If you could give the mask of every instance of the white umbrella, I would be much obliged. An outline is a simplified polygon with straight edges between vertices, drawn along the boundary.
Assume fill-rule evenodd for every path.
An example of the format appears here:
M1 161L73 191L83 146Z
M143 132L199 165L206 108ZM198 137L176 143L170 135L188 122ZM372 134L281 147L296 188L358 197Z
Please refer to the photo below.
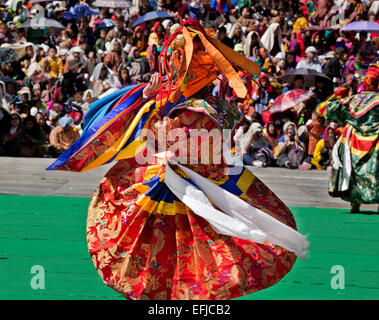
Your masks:
M96 1L92 3L92 6L98 7L113 8L126 8L130 7L130 3L128 1L124 0L96 0Z
M33 18L29 20L28 20L20 26L19 27L19 28L23 28L28 29L28 28L37 29L51 28L58 29L65 29L65 26L53 19L49 19L44 17L39 17L37 16Z

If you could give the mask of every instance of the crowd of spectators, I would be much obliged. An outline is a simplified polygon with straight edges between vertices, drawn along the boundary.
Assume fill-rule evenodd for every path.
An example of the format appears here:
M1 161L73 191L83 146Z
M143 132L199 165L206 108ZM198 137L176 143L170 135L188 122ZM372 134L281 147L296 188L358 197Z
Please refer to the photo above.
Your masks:
M125 1L129 4L123 8L94 8L91 1L55 1L32 4L27 0L0 0L0 46L11 48L17 55L17 59L5 64L0 62L0 154L8 156L57 157L79 138L82 131L84 116L92 102L126 86L148 81L152 75L159 70L159 54L171 26L182 19L197 18L211 36L260 65L262 73L257 78L240 71L249 91L249 98L243 101L234 96L233 90L220 77L214 84L212 94L236 104L246 117L245 123L236 134L235 139L242 138L244 163L256 166L276 166L305 169L327 169L331 162L331 151L340 133L342 124L328 123L315 112L315 108L341 86L347 87L350 95L360 92L362 79L368 66L376 61L379 48L379 35L365 32L342 32L340 27L354 21L366 20L378 22L379 1L359 0L225 0L198 1L142 0ZM311 90L314 94L312 98L290 110L273 114L269 112L275 98L293 89ZM23 28L22 24L40 14L61 23L65 28L46 27L41 29ZM306 76L297 75L289 82L283 81L283 75L301 68L312 69L327 77L316 77L313 87L307 87ZM132 28L136 19L151 11L165 11L173 18L147 21ZM67 12L76 6L87 6L78 17L67 16Z

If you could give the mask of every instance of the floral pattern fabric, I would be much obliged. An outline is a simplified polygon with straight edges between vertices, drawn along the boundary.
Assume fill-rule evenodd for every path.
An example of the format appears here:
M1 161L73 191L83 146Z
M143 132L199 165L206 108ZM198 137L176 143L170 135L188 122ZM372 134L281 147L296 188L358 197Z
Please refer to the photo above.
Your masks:
M193 213L186 205L177 199L164 183L165 162L160 159L149 165L139 165L134 158L120 160L106 175L92 197L88 212L87 225L87 238L89 251L94 265L105 283L128 299L230 299L258 291L273 285L285 276L291 269L296 259L295 254L268 242L261 244L216 233L207 221ZM224 163L216 165L194 164L188 167L290 227L296 229L294 218L288 208L262 182L246 169L239 175L228 175L228 166ZM223 105L210 98L190 100L170 112L172 119L169 125L181 128L236 129L242 118L231 105ZM157 112L150 120L149 128L156 132L160 117ZM179 169L174 167L176 173L185 176Z

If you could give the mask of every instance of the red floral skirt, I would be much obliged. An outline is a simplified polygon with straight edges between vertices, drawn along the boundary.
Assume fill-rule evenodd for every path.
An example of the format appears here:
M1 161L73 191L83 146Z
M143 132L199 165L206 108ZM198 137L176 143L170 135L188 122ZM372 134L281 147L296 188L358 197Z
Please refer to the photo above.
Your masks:
M216 233L208 222L195 214L172 194L163 181L165 166L155 165L147 167L139 167L131 160L121 160L106 174L93 196L89 207L87 223L87 238L90 255L95 266L104 282L128 299L230 299L245 295L274 285L290 271L296 259L295 254L270 243L260 244ZM240 198L296 230L294 218L288 209L260 180L250 173L245 174L237 184L242 191ZM211 175L215 181L229 179L225 175L206 172L210 167L199 166L193 170L207 177Z

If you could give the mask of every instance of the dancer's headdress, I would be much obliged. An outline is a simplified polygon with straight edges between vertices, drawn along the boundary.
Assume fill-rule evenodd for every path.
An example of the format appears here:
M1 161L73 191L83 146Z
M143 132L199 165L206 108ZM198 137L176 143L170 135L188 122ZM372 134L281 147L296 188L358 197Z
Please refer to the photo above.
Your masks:
M188 19L180 24L176 24L171 27L169 39L165 42L161 51L160 58L159 71L161 75L161 84L160 89L156 92L157 96L157 102L162 101L162 110L167 103L176 103L183 95L186 99L214 81L219 73L223 74L235 92L238 98L244 99L247 95L248 91L237 72L239 70L247 71L249 74L255 75L260 73L260 66L217 40L208 35L206 31L196 19ZM168 52L173 53L169 59Z

